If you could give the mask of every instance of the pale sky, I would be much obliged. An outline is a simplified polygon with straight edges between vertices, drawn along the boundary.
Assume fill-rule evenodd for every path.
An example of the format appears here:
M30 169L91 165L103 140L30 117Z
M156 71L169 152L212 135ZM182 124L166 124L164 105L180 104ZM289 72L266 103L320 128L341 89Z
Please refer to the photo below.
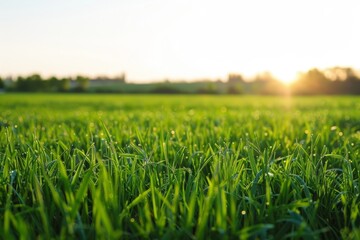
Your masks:
M45 76L54 75L63 76L83 74L91 76L100 75L114 76L125 72L129 81L139 82L164 79L187 80L204 78L225 79L228 73L240 73L249 77L259 72L269 71L282 80L289 80L295 77L298 71L304 71L313 67L323 68L335 66L347 66L360 69L360 0L303 0L299 1L285 0L161 0L63 0L59 1L39 0L0 0L0 76L39 73Z

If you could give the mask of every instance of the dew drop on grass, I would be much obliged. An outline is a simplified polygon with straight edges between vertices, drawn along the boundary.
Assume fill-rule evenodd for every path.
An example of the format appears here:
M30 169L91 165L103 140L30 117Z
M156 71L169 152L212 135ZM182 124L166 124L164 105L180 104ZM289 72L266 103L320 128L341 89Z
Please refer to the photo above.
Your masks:
M12 170L11 172L10 170L10 181L11 185L12 185L15 179L17 174L16 170Z
M274 174L270 172L269 171L266 175L270 177L273 177L274 175Z

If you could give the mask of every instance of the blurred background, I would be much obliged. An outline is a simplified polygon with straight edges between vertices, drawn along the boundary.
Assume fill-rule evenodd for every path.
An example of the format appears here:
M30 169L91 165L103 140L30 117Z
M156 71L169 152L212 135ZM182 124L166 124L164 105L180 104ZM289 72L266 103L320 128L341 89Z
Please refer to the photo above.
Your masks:
M16 0L12 1L0 1L0 85L1 91L91 92L156 93L262 94L359 94L359 79L360 33L358 29L360 2L355 0L334 1L287 1L283 0L267 1L201 0L191 1L139 0L105 1L89 0L51 2L42 0L27 1Z

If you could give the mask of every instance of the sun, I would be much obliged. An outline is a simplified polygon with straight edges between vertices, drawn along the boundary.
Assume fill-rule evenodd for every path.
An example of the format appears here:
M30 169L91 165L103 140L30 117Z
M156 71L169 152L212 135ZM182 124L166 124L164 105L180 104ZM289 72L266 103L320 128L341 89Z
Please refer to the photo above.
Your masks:
M280 69L276 71L274 71L274 75L278 80L287 85L289 85L295 81L296 79L296 71L291 69Z

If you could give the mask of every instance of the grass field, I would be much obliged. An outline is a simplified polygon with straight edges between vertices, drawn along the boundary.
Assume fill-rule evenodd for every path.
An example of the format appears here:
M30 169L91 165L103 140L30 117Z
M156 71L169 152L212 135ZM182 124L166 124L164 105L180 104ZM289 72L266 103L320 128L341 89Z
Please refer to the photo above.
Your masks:
M290 98L234 96L54 95L2 94L0 101L0 238L5 239L66 239L105 239L238 239L319 239L360 239L360 199L359 192L360 156L360 97L302 97Z

